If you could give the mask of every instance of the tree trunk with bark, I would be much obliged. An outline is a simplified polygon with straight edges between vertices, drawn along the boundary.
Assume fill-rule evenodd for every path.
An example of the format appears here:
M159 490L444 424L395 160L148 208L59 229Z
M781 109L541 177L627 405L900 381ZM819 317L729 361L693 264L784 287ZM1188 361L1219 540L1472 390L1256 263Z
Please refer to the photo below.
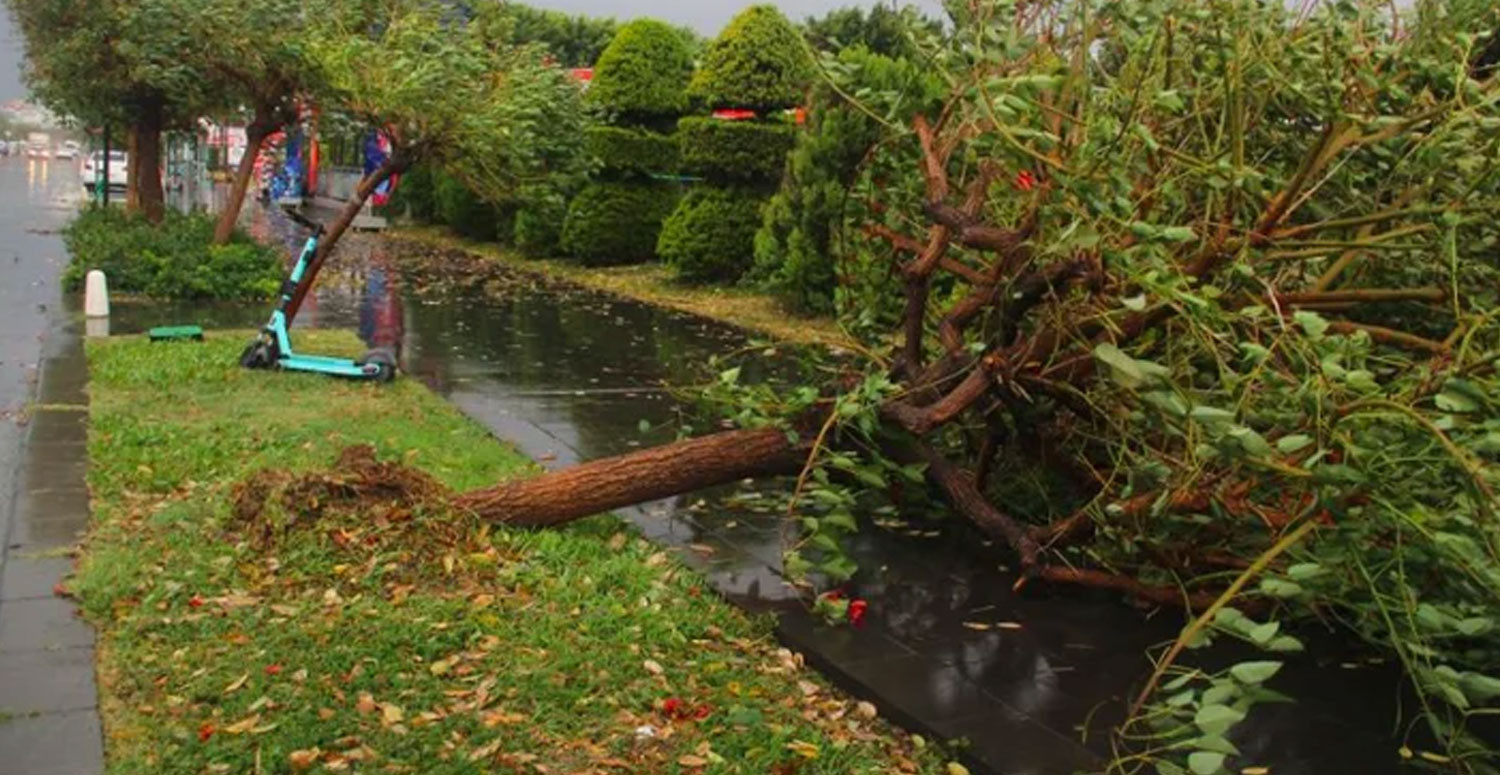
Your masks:
M161 223L165 212L165 198L161 179L162 159L162 133L164 121L163 110L159 104L152 103L144 108L137 117L132 131L133 141L131 168L135 207L152 223Z
M127 212L134 212L139 210L139 155L137 151L137 135L135 125L126 128L126 187L124 205Z
M213 244L221 245L227 243L233 234L248 188L257 158L266 138L270 132L258 118L250 124L246 131L246 148L238 166L223 210L220 214L213 238Z
M334 220L325 226L324 234L299 286L295 290L285 312L287 326L294 319L324 262L343 234L347 230L377 187L394 175L403 173L411 164L394 153L379 168L362 178L350 199Z
M546 526L748 478L795 474L805 462L807 450L791 443L784 429L764 429L728 431L582 464L539 477L511 481L457 496L455 506L486 518L515 525Z

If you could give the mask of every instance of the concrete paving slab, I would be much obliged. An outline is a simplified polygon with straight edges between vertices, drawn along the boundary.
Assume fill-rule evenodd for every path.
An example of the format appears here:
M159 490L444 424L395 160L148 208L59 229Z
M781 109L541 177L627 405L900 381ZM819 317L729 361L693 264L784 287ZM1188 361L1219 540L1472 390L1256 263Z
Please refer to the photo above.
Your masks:
M88 492L79 486L66 489L54 490L21 491L16 500L15 518L20 523L45 520L74 520L80 526L86 525L90 514Z
M19 716L80 710L96 707L97 699L92 650L85 648L71 648L52 651L0 653L0 714Z
M60 713L16 718L0 723L0 762L4 763L5 771L27 775L94 775L103 770L103 748L100 722L96 711L89 709Z
M22 492L44 492L73 490L82 491L85 487L85 476L87 469L87 461L77 454L50 458L35 457L23 465L19 477L19 487Z
M72 571L73 560L65 557L28 557L19 551L7 557L0 571L0 600L16 600L54 598L54 587ZM0 688L0 699L5 695Z
M75 615L74 605L68 601L54 598L7 601L0 601L0 653L58 649L93 645L94 633L89 625Z

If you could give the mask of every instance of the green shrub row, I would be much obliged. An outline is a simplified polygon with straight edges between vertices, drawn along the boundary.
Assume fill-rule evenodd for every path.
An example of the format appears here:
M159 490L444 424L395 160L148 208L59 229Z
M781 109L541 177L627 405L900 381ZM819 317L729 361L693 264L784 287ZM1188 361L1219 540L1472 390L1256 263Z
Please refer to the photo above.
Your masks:
M592 266L646 262L654 257L662 221L673 209L678 199L678 189L674 186L641 182L598 181L584 188L574 199L568 211L562 234L562 247L567 253Z
M284 260L280 253L237 232L227 245L210 245L216 218L205 214L183 214L169 211L160 226L151 224L143 216L111 208L92 207L84 211L65 228L62 235L71 260L62 277L66 289L79 290L88 271L98 269L104 271L111 291L162 298L249 300L274 296L282 279Z
M626 176L676 172L679 164L679 147L675 137L640 128L600 125L586 129L585 142L589 153L600 162L608 173Z
M704 116L691 116L680 120L678 135L683 168L688 172L726 181L775 182L781 178L788 154L796 142L796 128L788 123L753 121L733 121Z
M752 265L754 256L753 248L755 235L761 224L761 208L769 195L758 188L703 186L690 190L662 226L655 252L683 279L693 282L731 282L740 278Z

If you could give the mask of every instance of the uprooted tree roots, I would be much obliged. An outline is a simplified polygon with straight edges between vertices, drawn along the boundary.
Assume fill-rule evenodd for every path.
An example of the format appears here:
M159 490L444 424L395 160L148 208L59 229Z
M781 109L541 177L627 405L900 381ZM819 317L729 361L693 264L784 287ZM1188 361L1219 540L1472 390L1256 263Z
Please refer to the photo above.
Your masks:
M346 447L329 468L297 474L281 469L261 469L234 486L229 530L265 556L310 546L319 551L328 550L344 564L396 584L468 570L493 570L503 558L490 539L488 527L474 517L450 508L451 492L429 474L398 462L378 460L373 446L361 445Z

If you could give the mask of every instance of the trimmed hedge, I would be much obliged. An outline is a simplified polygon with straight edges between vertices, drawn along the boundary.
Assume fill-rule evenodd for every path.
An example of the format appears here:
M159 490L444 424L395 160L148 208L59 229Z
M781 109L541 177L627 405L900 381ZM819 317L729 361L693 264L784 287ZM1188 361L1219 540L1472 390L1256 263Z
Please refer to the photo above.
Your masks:
M738 280L752 265L754 258L754 239L762 221L761 208L767 199L766 193L757 189L741 187L699 187L690 191L663 224L656 249L658 255L675 270L679 278L695 282L732 282Z
M587 95L589 100L623 117L644 119L679 116L688 106L687 88L693 68L692 55L681 33L666 23L651 19L638 19L622 27L598 59Z
M602 163L609 172L643 176L655 173L675 173L679 165L679 145L675 136L662 134L648 130L613 126L593 126L586 130L585 141L588 152Z
M654 258L662 222L676 205L678 196L676 187L638 182L599 181L589 185L575 197L568 211L562 234L562 248L586 265L594 266L645 262Z
M781 12L771 5L756 5L748 8L735 17L709 48L691 84L690 93L713 108L745 108L759 111L791 107L800 103L813 75L813 66L802 37Z
M482 200L453 176L439 173L435 187L435 199L437 219L463 236L480 241L493 241L497 234L497 216L495 208Z
M733 121L704 116L692 116L680 120L678 134L682 165L685 170L713 178L746 181L777 181L782 175L788 154L796 143L796 128L790 124L753 121Z

